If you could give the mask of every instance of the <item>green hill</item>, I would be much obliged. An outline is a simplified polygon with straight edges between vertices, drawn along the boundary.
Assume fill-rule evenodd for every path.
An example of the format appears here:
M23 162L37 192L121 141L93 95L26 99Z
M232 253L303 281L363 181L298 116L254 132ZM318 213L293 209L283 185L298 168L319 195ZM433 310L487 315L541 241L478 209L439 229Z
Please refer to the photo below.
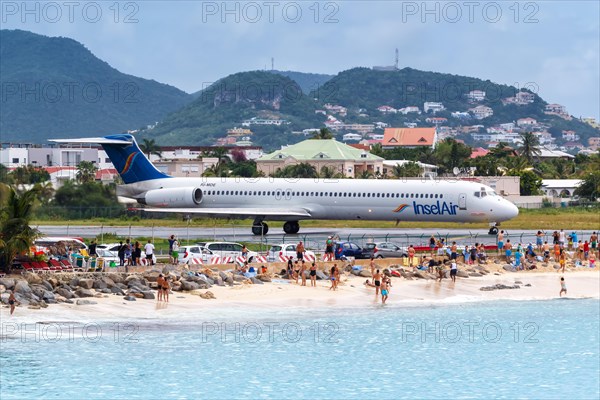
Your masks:
M549 131L556 137L564 130L575 130L585 141L593 135L598 135L598 131L577 119L567 120L543 113L548 103L534 93L533 103L521 105L503 104L502 99L513 97L520 91L532 92L528 90L471 77L418 70L407 68L395 71L378 71L367 68L354 68L340 73L326 83L319 92L312 92L311 96L318 99L321 105L328 103L340 105L349 108L348 113L343 122L369 123L380 121L387 123L391 126L402 126L407 122L416 122L420 126L434 126L424 121L433 114L383 114L376 109L384 105L398 109L410 106L418 106L422 112L424 102L441 102L446 109L434 116L447 118L446 126L472 125L479 124L488 127L502 123L514 122L520 118L530 117L550 126ZM451 112L464 112L478 105L491 107L494 115L480 120L473 119L466 121L451 117ZM486 92L485 100L477 102L470 102L466 94L473 90L482 90Z
M0 30L0 82L2 89L0 109L0 137L3 142L11 141L44 142L51 137L68 137L102 135L135 129L159 121L169 113L180 108L193 99L190 95L174 87L122 73L96 57L78 41L62 37L49 37L19 30Z
M309 94L311 91L319 89L321 87L328 81L334 77L333 75L311 73L307 73L294 71L282 71L274 70L268 72L279 74L287 77L295 81L300 86L302 90L305 94Z
M225 136L227 130L235 126L240 127L243 122L252 118L276 120L284 120L288 122L279 126L267 125L253 125L249 127L255 134L251 139L256 144L272 148L289 142L288 134L294 131L322 125L324 116L315 114L315 102L307 96L296 82L284 76L263 71L252 71L234 74L218 81L200 93L197 99L180 110L171 114L154 128L142 132L142 137L151 137L161 144L194 145L212 144L216 138Z

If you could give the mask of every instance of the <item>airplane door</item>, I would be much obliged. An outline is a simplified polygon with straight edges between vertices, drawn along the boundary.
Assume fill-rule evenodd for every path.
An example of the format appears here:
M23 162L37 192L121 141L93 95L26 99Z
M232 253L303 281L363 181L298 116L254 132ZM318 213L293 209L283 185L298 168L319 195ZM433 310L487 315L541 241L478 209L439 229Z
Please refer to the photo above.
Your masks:
M466 194L462 193L459 195L458 203L459 209L464 210L468 209L467 208L466 203Z

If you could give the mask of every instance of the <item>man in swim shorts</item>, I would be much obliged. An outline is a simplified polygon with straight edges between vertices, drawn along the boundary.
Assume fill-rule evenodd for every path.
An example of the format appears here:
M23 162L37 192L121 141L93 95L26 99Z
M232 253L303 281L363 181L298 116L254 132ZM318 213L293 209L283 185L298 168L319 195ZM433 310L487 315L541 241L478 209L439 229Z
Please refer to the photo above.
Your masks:
M381 288L382 304L385 304L389 294L388 283L387 285L387 280L384 279L381 283Z
M373 277L376 290L376 296L379 294L381 286L381 283L382 277L379 269L377 269L375 274Z

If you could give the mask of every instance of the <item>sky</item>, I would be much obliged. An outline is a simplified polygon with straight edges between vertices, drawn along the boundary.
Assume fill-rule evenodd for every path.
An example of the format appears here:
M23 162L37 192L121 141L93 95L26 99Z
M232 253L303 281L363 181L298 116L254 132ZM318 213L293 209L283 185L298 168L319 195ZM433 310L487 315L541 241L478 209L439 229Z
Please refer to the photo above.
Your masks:
M475 77L531 89L547 101L565 105L569 113L577 117L591 116L600 119L600 1L430 1L228 1L102 1L26 2L1 0L0 5L2 29L22 29L45 35L70 37L82 43L98 57L122 72L169 84L188 92L194 92L229 74L242 71L270 68L273 57L275 69L332 74L358 66L394 65L396 47L399 52L399 66Z

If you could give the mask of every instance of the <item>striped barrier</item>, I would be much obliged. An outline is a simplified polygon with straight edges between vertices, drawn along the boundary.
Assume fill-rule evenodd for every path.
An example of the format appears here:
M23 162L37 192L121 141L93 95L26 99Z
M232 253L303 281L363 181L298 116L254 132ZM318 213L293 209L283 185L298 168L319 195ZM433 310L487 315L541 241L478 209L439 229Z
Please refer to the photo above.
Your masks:
M315 257L314 254L306 254L306 252L303 256L304 261L309 262L313 262L315 261Z
M197 257L196 258L192 258L188 260L188 265L201 265L203 264L203 260L201 258Z
M279 260L282 262L287 262L289 257L290 256L283 255L285 254L280 254L279 256Z
M260 263L266 263L267 261L267 257L265 256L261 256L259 255L254 257L253 262Z
M235 262L241 266L242 265L244 265L247 260L246 259L244 256L239 256L235 258Z

